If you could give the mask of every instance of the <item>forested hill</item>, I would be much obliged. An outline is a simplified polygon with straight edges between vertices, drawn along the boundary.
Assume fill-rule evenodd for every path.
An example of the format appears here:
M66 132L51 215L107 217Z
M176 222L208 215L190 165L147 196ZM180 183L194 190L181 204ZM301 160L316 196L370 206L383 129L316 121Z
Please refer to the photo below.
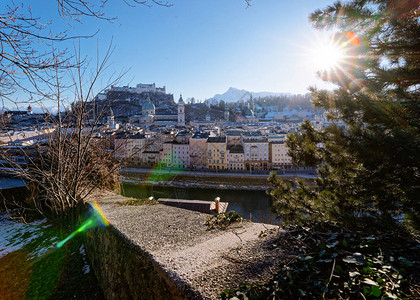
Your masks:
M311 102L311 97L309 93L305 94L285 94L277 96L262 97L254 99L255 104L257 104L263 107L272 106L277 106L279 112L286 108L300 110L306 110L311 111L315 110L315 109Z

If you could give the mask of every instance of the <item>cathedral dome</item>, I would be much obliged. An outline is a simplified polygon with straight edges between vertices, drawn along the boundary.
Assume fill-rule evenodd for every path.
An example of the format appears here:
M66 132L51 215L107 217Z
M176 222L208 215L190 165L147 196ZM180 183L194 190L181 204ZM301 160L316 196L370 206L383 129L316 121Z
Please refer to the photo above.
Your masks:
M143 110L148 109L154 110L155 108L154 104L152 102L148 102L144 104L143 103L142 108Z

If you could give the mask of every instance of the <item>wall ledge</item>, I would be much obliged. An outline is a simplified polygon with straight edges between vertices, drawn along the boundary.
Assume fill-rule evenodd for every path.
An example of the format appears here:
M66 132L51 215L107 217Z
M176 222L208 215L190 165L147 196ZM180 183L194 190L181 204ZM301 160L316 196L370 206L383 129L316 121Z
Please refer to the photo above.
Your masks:
M278 235L277 226L246 221L232 225L226 230L207 230L205 223L209 215L193 211L163 205L121 206L119 203L128 199L121 196L110 196L102 198L99 202L111 225L106 228L97 229L86 236L86 247L89 260L107 299L216 299L224 289L236 287L239 282L249 281L263 283L271 278L270 268L276 265L277 247L271 247ZM263 230L267 235L262 238L258 236Z

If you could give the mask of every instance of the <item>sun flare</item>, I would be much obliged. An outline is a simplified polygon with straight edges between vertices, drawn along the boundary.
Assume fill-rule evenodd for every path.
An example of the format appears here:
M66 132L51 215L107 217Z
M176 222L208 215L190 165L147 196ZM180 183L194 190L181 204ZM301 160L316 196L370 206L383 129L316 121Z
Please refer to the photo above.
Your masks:
M343 57L343 53L338 45L330 44L323 44L325 45L320 45L313 48L313 50L311 54L311 58L313 66L318 70L327 70L336 67L342 61Z

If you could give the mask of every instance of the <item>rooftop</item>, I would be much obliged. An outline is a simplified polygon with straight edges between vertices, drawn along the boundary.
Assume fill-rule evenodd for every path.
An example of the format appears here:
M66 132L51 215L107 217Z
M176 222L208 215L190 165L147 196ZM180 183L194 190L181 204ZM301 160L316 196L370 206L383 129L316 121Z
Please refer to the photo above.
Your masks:
M207 132L196 132L193 136L192 138L197 139L204 139L209 137L209 133Z
M136 134L131 133L123 132L115 135L115 139L144 139L145 137L145 135L140 133L134 133Z
M233 136L240 135L244 134L244 131L229 131L224 134L226 135Z
M243 148L243 146L241 145L230 145L226 148L231 152L229 153L244 153Z
M226 141L226 137L209 137L207 140L208 143L225 143Z

